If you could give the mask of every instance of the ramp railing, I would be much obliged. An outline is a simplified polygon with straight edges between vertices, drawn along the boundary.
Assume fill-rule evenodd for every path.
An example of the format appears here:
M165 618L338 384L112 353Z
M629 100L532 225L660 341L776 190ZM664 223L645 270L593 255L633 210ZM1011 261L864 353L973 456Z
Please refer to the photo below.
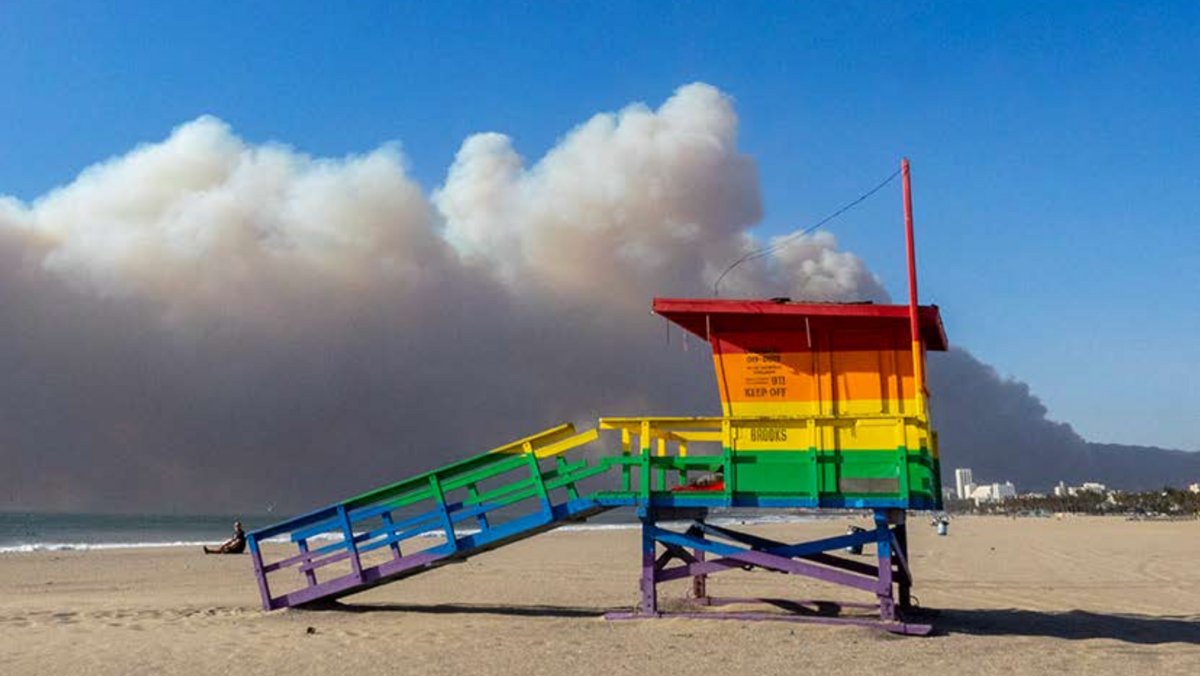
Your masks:
M585 459L569 463L563 454L598 438L595 428L578 434L571 424L563 424L483 453L248 534L248 540L264 608L270 609L332 599L544 531L561 522L584 517L606 509L593 500L580 498L577 483L611 468L606 462L590 467Z
M810 416L789 417L648 417L600 419L600 428L578 433L569 423L248 534L248 541L264 607L270 609L333 599L491 549L618 506L738 507L745 506L891 508L926 508L936 502L913 503L909 483L914 476L937 491L936 438L920 436L928 430L921 418L894 415ZM571 461L564 454L597 439L602 429L621 432L621 453ZM580 481L619 471L619 485L581 496ZM840 439L867 439L879 449L852 457L842 450ZM930 442L932 454L911 444Z

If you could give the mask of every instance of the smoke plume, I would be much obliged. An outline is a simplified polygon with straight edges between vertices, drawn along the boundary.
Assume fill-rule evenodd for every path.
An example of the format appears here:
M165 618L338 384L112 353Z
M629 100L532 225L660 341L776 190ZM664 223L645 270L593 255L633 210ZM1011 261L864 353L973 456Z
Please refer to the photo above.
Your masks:
M169 137L86 169L74 181L29 203L0 196L0 303L5 309L0 340L0 509L199 511L299 509L359 491L565 420L587 421L601 414L710 413L719 410L704 349L681 350L678 332L667 348L663 325L646 312L652 295L704 295L729 261L762 245L748 232L763 213L755 163L737 149L738 121L731 99L707 84L685 86L655 110L639 104L594 117L567 133L548 154L529 165L503 134L480 134L466 139L438 190L426 195L408 175L402 150L395 144L341 159L313 158L282 144L247 144L220 120L205 116L176 128ZM827 233L816 233L727 278L722 291L731 296L788 296L818 300L887 300L879 281ZM988 436L1010 424L1046 446L1078 437L1044 435L1044 411L1030 405L1028 391L995 392L1009 418L987 417L996 402L962 399L945 415L944 456L975 443L978 435L957 420L989 421ZM948 367L934 363L937 390L957 390L995 375L960 352Z

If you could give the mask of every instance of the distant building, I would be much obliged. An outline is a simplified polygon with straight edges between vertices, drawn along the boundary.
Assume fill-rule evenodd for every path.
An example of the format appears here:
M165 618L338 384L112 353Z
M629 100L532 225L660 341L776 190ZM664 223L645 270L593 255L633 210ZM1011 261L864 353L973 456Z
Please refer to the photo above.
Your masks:
M970 497L977 505L984 502L998 502L1007 499L1016 497L1017 493L1014 483L1008 482L977 486L973 487Z
M969 499L971 495L971 491L974 486L972 474L972 470L968 468L959 468L955 470L955 478L956 494L959 499Z
M1188 486L1188 492L1200 494L1200 483L1193 483Z
M1098 482L1085 482L1079 486L1068 486L1061 480L1054 489L1053 494L1057 497L1073 497L1085 493L1092 493L1105 494L1110 493L1106 485Z

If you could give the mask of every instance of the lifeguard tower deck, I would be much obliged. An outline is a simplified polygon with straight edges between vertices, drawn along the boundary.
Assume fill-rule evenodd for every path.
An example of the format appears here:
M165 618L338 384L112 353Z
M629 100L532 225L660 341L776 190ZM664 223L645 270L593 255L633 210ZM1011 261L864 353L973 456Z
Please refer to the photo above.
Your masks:
M917 305L907 162L904 167L911 300L908 305L801 303L786 300L656 299L652 310L710 345L723 410L721 416L601 418L597 428L578 432L569 423L254 532L247 536L263 605L268 610L329 601L436 568L619 507L635 507L642 528L640 600L635 612L609 612L609 619L659 618L658 585L688 578L692 611L671 615L704 618L764 619L866 625L909 634L929 633L930 626L905 620L913 577L908 563L906 511L941 509L937 438L930 426L924 375L925 350L946 350L947 341L937 306ZM717 508L871 510L875 528L799 543L778 542L709 522L709 511ZM844 603L714 597L708 591L709 576L735 569L761 569L819 580L865 593L862 602ZM794 612L721 612L711 607L763 600ZM873 562L840 553L873 544ZM579 449L599 441L603 432L612 442L584 456Z

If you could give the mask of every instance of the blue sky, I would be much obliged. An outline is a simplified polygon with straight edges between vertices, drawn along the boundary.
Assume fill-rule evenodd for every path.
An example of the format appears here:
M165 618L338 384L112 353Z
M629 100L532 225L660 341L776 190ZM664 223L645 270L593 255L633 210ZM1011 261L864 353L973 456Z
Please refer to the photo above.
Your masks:
M0 3L0 193L29 200L70 179L85 165L165 136L173 126L210 112L253 141L280 140L314 155L345 155L399 140L419 182L436 187L464 137L478 131L504 131L528 159L536 159L570 128L593 114L640 100L656 106L680 85L700 79L734 96L742 123L742 148L758 161L767 213L759 231L767 236L807 225L892 172L901 154L913 159L923 300L942 304L952 341L1030 385L1056 419L1070 422L1088 439L1200 449L1200 362L1195 337L1200 335L1200 168L1200 49L1200 3L943 3L921 2L540 3L260 2L9 2ZM891 190L830 226L845 248L862 256L898 299L903 299L904 269L898 192Z

